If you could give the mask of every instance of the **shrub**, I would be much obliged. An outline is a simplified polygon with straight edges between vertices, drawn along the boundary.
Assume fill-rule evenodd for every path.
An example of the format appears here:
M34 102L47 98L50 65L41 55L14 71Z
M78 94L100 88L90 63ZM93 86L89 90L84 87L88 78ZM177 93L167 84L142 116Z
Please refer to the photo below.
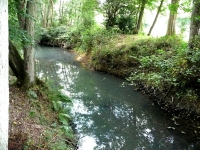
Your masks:
M175 98L176 102L174 102L177 109L187 109L190 113L197 112L198 109L196 103L200 98L200 70L198 69L200 66L200 53L199 46L192 50L188 50L187 43L182 41L180 38L174 37L160 37L162 38L148 40L148 39L136 42L137 48L137 53L135 57L139 58L140 65L132 74L128 79L130 81L136 83L140 82L146 86L146 90L150 87L152 89L157 89L163 93L162 97L160 97L167 106L167 100L171 97Z

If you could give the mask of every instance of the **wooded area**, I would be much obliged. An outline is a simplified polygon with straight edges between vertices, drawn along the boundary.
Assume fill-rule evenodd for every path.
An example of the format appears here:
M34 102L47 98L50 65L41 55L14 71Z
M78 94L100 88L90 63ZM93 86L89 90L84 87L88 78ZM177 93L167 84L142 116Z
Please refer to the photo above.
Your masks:
M14 74L17 78L16 84L24 89L28 89L36 84L35 68L34 47L36 43L53 46L59 46L66 49L73 49L84 52L91 56L91 65L95 70L104 71L118 75L115 71L121 67L130 67L126 70L123 70L122 76L128 78L129 82L139 83L141 89L148 91L150 95L154 92L157 96L161 93L162 96L158 98L162 104L173 109L186 110L186 113L198 116L200 115L200 74L199 70L200 64L200 52L199 35L200 21L199 17L200 13L200 0L165 0L143 0L139 1L135 0L67 0L8 0L0 0L0 18L2 18L0 24L0 42L0 56L1 66L0 79L1 87L0 92L1 96L6 98L0 102L0 118L6 125L0 123L0 149L6 149L7 144L8 111L4 108L8 108L8 59L7 61L8 32L6 32L8 28L7 19L9 22L9 65ZM153 30L157 30L154 25L160 20L159 16L163 16L168 17L168 22L165 36L161 38L154 39L150 37L147 38L146 35L150 36ZM117 35L122 42L123 38L131 35L136 35L146 37L135 41L133 40L129 41L127 45L118 41L112 45L118 45L117 49L108 49L102 46L111 44ZM147 28L145 20L147 16L147 11L153 11L155 15L149 28L149 32L145 33L143 28ZM183 39L183 33L187 25L189 26L189 39L186 43ZM177 33L176 31L178 19L182 26L181 32ZM97 23L96 16L102 15L102 24ZM181 17L181 13L191 14L189 17ZM7 5L9 9L9 15L7 9ZM155 99L155 95L151 96Z

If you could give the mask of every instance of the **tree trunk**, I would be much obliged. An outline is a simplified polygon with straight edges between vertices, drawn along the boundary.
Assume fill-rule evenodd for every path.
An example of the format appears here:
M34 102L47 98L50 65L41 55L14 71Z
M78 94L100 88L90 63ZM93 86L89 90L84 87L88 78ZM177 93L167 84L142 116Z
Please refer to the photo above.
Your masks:
M172 36L176 34L175 27L175 25L177 14L170 14L168 22L167 31L166 35L168 36Z
M31 40L31 43L25 45L24 52L24 67L25 75L24 84L23 82L24 87L28 88L32 86L34 84L35 80L35 73L34 52L34 24L35 24L33 19L31 18L35 18L35 13L34 6L36 2L35 0L29 0L27 3L27 15L33 17L27 17L25 23L25 29L27 32L27 33Z
M136 31L133 31L137 34L138 34L141 27L144 13L144 11L147 0L142 0L141 9L140 8L139 16L137 24Z
M19 24L22 29L26 28L25 27L25 12L26 8L27 0L16 0L17 12Z
M42 0L40 0L40 1L37 5L38 8L41 14L42 27L43 25L44 27L43 23L44 25L44 14L43 9L44 11L43 7L43 3Z
M50 0L51 13L49 26L51 26L53 21L54 10L53 5L53 0Z
M147 35L150 36L151 33L154 27L157 20L159 14L161 10L164 0L161 0L161 2L158 8L156 16L151 27L150 28L150 29Z
M59 23L62 24L63 22L64 8L64 1L60 0L59 9Z
M9 65L14 74L17 78L17 82L20 86L22 84L25 76L24 75L24 68L23 63L24 65L24 61L21 57L16 48L10 40L9 42Z
M175 27L177 15L177 13L179 5L179 0L171 0L171 5L174 5L173 9L170 9L170 13L168 21L167 31L166 36L172 36L176 34Z
M200 24L200 20L198 16L200 15L200 1L198 0L193 0L193 8L191 16L190 29L189 44L188 44L190 49L193 49L194 48L193 45L195 38L195 36L199 35Z
M43 24L43 28L46 28L47 26L47 4L45 2L44 7L44 13Z
M7 150L8 148L8 133L9 115L9 99L8 72L8 1L6 0L0 0L0 19L1 17L0 26L0 69L1 67L0 72L0 150Z

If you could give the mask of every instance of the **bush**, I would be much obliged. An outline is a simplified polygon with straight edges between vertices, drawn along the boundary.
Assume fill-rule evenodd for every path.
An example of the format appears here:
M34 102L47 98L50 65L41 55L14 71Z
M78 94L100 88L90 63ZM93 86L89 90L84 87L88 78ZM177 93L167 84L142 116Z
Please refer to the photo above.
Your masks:
M200 109L198 107L200 104L198 104L200 97L200 70L198 69L200 66L200 53L199 46L197 46L192 50L188 50L188 44L179 37L175 36L173 37L145 38L137 40L138 37L133 36L130 39L128 35L114 35L108 42L101 45L96 45L95 49L92 53L92 65L96 70L103 71L120 76L125 77L129 76L128 80L147 92L153 100L157 100L161 104L167 107L171 107L178 110L182 109L187 110L189 114L193 112L200 113ZM196 44L198 45L198 40Z
M67 42L68 40L69 42L70 37L68 33L67 28L64 26L59 26L55 28L53 27L46 29L42 29L40 36L41 38L39 43L43 45L54 46L58 46L58 47Z
M110 32L107 30L101 27L97 26L94 25L91 29L84 29L86 28L80 29L80 42L79 49L86 52L92 50L90 49L95 49L95 47L99 46L97 45L101 45L107 43L109 39L114 33Z
M182 41L180 38L174 37L162 37L158 39L155 39L138 41L137 48L138 54L137 52L138 61L140 62L140 66L132 73L128 80L135 83L138 82L145 84L146 88L157 89L163 93L163 97L160 97L166 105L168 105L167 98L171 101L171 97L174 97L176 101L173 107L177 107L177 109L186 109L191 112L197 112L198 108L195 108L199 105L192 107L200 98L200 70L198 69L200 66L200 51L197 47L195 50L188 50L187 43Z

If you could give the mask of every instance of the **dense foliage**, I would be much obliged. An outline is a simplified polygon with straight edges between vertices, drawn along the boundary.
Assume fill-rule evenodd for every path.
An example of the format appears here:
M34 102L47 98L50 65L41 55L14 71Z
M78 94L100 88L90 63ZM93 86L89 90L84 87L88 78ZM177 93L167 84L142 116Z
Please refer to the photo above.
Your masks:
M113 0L108 0L104 3L103 8L103 10L105 14L105 25L107 29L109 29L115 27L119 28L119 32L120 31L124 33L132 33L134 27L136 26L137 22L137 17L138 9L136 5L136 2L132 0L122 0L124 1L117 0L111 1Z
M188 111L188 114L194 112L198 114L200 113L199 104L199 100L200 96L199 85L199 62L200 62L198 49L196 52L187 50L187 43L183 43L181 40L176 37L168 37L164 38L161 38L155 41L155 40L146 45L153 45L153 47L146 47L143 54L139 55L138 59L141 65L134 71L129 79L131 81L138 81L142 83L145 88L149 90L149 94L152 95L152 99L159 99L158 102L164 104L165 106L172 107L177 110L181 110L183 109ZM140 49L139 53L143 52L143 47L142 45L142 49ZM140 42L145 45L144 41ZM163 95L159 97L159 93Z
M200 72L198 68L200 67L200 54L198 42L195 44L196 46L195 50L189 50L187 43L183 41L180 37L174 36L176 37L147 38L138 40L134 39L139 37L136 37L123 36L123 40L122 41L122 35L117 37L107 45L103 44L94 48L96 49L92 54L92 63L95 69L100 71L104 71L120 76L129 76L128 80L139 87L142 90L149 94L151 99L156 101L167 109L172 108L175 110L183 110L187 112L187 115L192 114L200 114L200 94L200 88L199 84L200 80Z

